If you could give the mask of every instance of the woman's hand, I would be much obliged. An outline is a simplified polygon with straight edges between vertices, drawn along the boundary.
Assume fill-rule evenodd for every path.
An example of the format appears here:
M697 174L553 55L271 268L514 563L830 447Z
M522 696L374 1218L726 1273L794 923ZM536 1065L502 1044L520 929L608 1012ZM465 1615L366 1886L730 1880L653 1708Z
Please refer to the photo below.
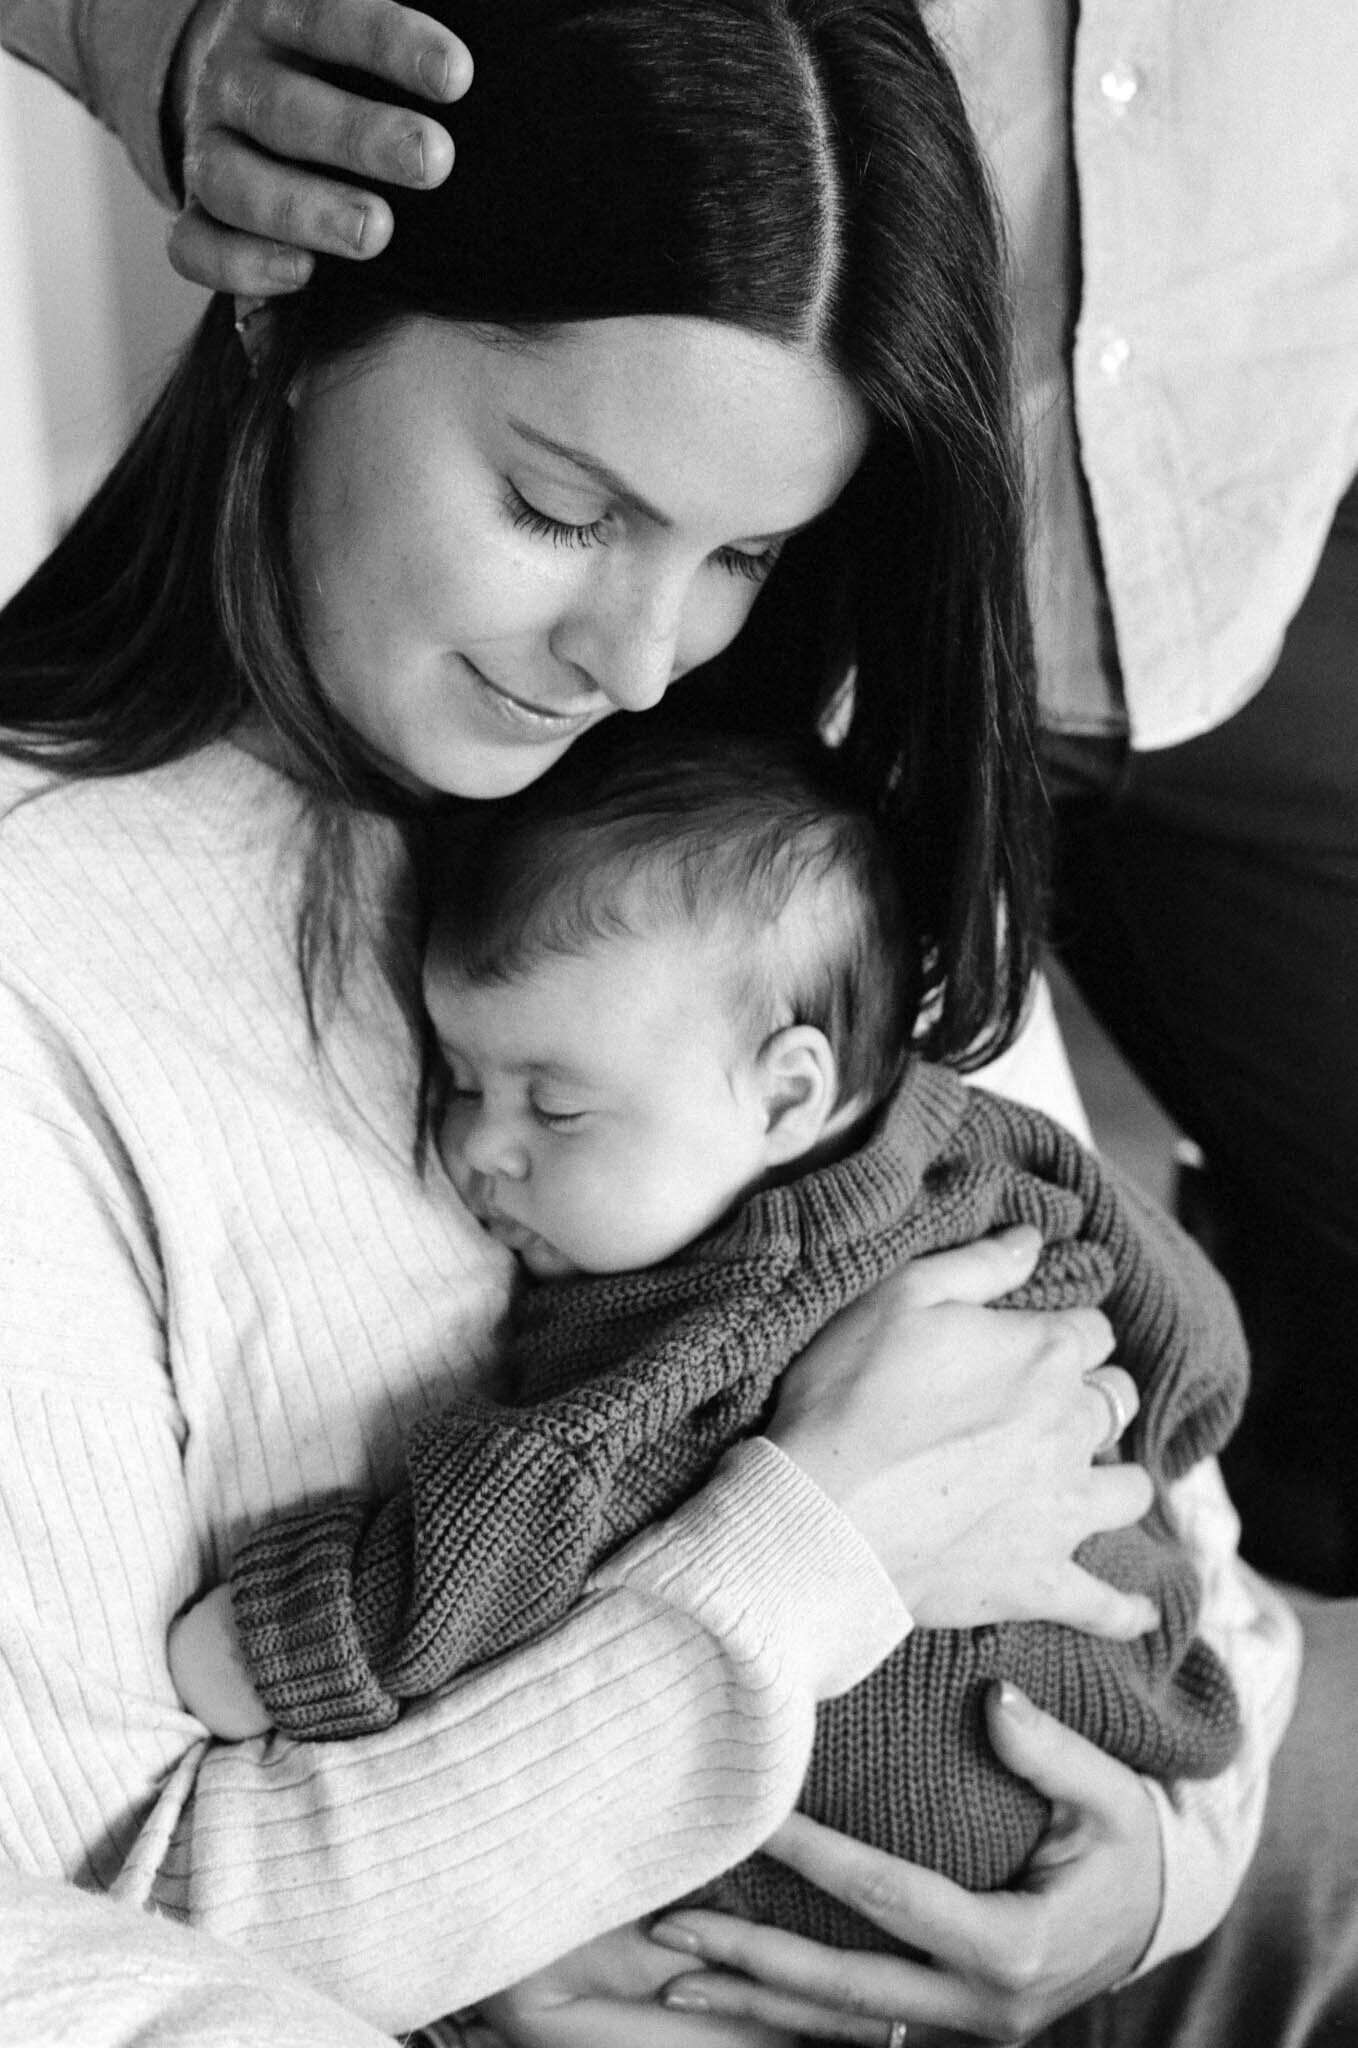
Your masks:
M1152 1484L1140 1467L1090 1462L1107 1441L1112 1403L1088 1377L1097 1369L1127 1421L1137 1412L1136 1385L1121 1368L1103 1363L1112 1347L1111 1327L1098 1311L1000 1311L983 1306L1026 1280L1041 1250L1036 1231L1021 1226L969 1247L917 1260L834 1318L784 1377L767 1434L837 1502L881 1559L917 1623L957 1629L1000 1620L1046 1619L1114 1638L1131 1638L1156 1624L1150 1600L1120 1592L1073 1564L1072 1552L1091 1533L1135 1522L1151 1506Z
M390 207L377 195L300 167L307 162L391 185L428 189L446 178L454 161L451 137L435 119L342 90L312 74L317 67L349 66L431 103L457 100L471 84L471 57L460 39L429 17L388 0L199 0L177 51L168 89L167 125L182 141L184 207L169 236L170 260L183 275L213 289L260 297L295 290L310 276L313 251L367 258L387 245L393 225Z
M665 1984L681 1973L692 1982L692 1957L678 1959L652 1945L638 1922L591 1941L486 2002L479 2009L513 2048L796 2048L795 2036L750 2018L699 2017L666 2010L656 2001Z
M1001 1759L1053 1802L1052 1822L1019 1885L1006 1892L977 1894L795 1816L771 1840L768 1851L931 1959L926 1963L880 1955L839 1951L727 1916L686 1910L658 1921L650 1938L709 1966L701 1974L673 1979L661 1995L672 2008L709 2015L744 2016L819 2038L867 2043L882 2048L890 2021L905 2021L911 2048L940 2038L1002 2043L1026 2039L1125 1977L1146 1950L1158 1917L1162 1882L1159 1825L1142 1780L1009 1688L995 1686L986 1704L991 1739Z

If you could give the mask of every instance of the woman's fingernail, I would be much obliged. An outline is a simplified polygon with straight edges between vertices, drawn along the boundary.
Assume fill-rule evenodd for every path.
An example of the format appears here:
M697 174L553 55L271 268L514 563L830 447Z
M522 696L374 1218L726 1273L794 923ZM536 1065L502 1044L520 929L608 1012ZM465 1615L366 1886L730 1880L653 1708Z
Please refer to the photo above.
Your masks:
M649 1930L650 1938L660 1945L689 1954L697 1954L701 1951L697 1934L680 1920L666 1919L655 1922Z
M1028 1225L1014 1226L1005 1233L1005 1249L1015 1258L1026 1257L1032 1254L1041 1244L1041 1234L1035 1227Z
M692 2012L705 2012L711 2009L709 1999L699 1991L686 1985L678 1984L663 1990L662 2001L668 2008Z
M1031 1702L1025 1694L1008 1680L1000 1682L999 1693L999 1704L1003 1710L1020 1720L1031 1720L1035 1711Z

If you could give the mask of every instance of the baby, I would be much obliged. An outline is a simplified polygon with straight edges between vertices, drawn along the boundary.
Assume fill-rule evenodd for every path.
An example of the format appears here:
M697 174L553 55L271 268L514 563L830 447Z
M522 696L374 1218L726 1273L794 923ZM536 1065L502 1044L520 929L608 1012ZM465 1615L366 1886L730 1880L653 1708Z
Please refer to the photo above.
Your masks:
M594 1565L701 1485L729 1444L760 1429L780 1374L833 1314L906 1260L1019 1222L1038 1226L1046 1249L1016 1303L1102 1306L1141 1396L1128 1450L1162 1487L1223 1444L1245 1394L1243 1343L1225 1289L1185 1237L1050 1119L977 1090L912 1056L923 945L872 819L838 793L833 752L784 757L766 745L617 721L580 743L544 781L461 822L447 861L425 967L425 999L448 1071L437 1131L448 1168L469 1209L540 1284L525 1290L508 1353L512 1406L462 1398L415 1427L406 1444L406 1485L390 1502L338 1498L260 1529L241 1549L231 1580L175 1625L171 1664L186 1703L218 1732L336 1739L387 1725L408 1701L548 1626L578 1599ZM1239 1731L1227 1673L1195 1631L1198 1586L1159 1502L1142 1523L1088 1541L1081 1563L1156 1604L1159 1626L1135 1642L1111 1642L1040 1622L912 1634L875 1674L823 1708L802 1806L817 1818L978 1889L1012 1880L1047 1825L1046 1803L989 1749L980 1706L990 1682L1003 1677L1136 1770L1166 1779L1214 1773L1230 1759ZM772 1859L756 1857L718 1883L709 1900L841 1945L884 1946L882 1933Z

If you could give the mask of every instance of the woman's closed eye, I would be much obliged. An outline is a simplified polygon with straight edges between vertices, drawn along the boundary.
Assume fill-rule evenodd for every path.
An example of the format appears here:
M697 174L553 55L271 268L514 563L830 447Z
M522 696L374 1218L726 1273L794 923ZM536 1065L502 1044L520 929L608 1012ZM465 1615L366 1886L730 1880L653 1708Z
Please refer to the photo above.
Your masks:
M599 544L604 539L607 521L602 517L586 523L576 524L557 519L530 503L512 482L508 485L507 509L512 524L517 528L561 547L587 547Z
M558 519L532 504L511 481L508 486L507 511L513 527L564 548L586 548L606 543L608 515L583 523L574 523ZM768 577L780 554L782 543L778 542L757 553L726 546L716 550L712 558L723 570L758 584Z

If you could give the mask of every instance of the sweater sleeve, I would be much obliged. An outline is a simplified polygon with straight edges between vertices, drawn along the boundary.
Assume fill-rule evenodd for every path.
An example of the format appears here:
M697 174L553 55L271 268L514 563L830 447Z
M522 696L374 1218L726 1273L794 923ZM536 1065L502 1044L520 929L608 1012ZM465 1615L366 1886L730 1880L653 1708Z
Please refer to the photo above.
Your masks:
M391 1725L403 1700L427 1695L463 1672L534 1636L566 1614L582 1592L591 1567L606 1549L603 1479L596 1464L550 1430L550 1418L468 1404L418 1424L406 1445L406 1484L382 1504L349 1498L266 1525L247 1541L233 1564L232 1598L240 1639L256 1687L280 1730L303 1740L346 1738Z
M906 1621L876 1562L829 1503L768 1445L742 1445L695 1503L614 1558L570 1614L536 1643L482 1668L385 1731L346 1744L213 1743L178 1704L165 1660L168 1622L212 1569L211 1537L195 1521L186 1473L201 1451L173 1394L163 1332L174 1315L147 1206L109 1131L0 995L0 1858L16 1869L73 1876L271 1958L391 2032L419 2024L522 1976L564 1950L680 1895L751 1851L790 1810L806 1767L818 1699L852 1682L900 1636Z
M119 136L140 178L165 205L175 204L174 177L164 158L160 113L175 52L196 0L0 0L0 41L5 49L46 73Z
M745 1261L714 1290L706 1273L656 1276L663 1301L649 1300L650 1275L624 1276L570 1290L537 1292L507 1370L514 1384L553 1389L514 1408L464 1398L419 1421L405 1436L403 1485L382 1504L352 1497L265 1524L245 1542L232 1565L232 1601L240 1643L256 1689L279 1729L302 1739L345 1738L391 1725L405 1701L430 1695L473 1666L528 1640L570 1611L594 1566L700 1486L724 1449L756 1428L784 1349L776 1301L759 1282L763 1263Z

